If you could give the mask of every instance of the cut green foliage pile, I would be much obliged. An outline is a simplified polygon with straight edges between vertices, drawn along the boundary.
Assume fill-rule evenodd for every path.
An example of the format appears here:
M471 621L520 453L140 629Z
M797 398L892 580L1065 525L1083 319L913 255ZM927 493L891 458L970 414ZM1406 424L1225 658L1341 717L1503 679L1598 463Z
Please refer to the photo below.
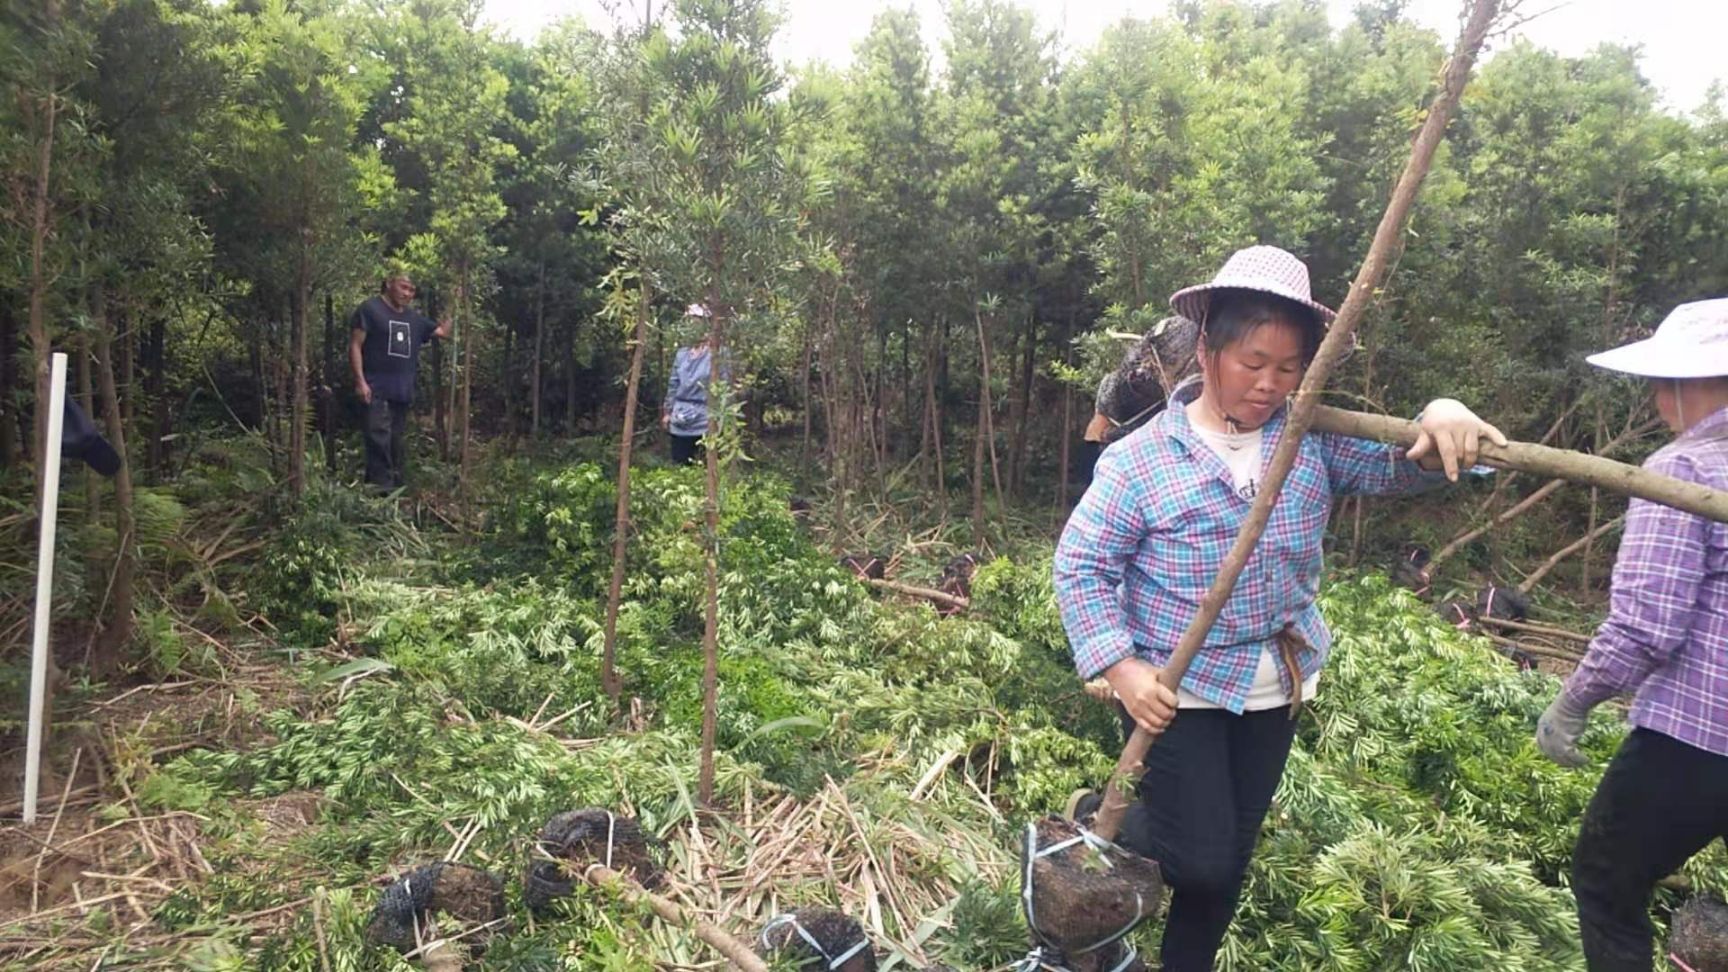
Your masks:
M524 490L489 513L490 534L455 551L367 508L321 507L318 522L287 529L266 558L287 576L309 562L343 566L304 590L282 632L316 697L308 715L279 710L264 717L265 741L246 751L193 750L167 758L134 786L147 811L197 811L211 876L177 888L152 917L175 936L148 955L172 966L320 970L321 950L345 969L400 969L404 958L362 942L365 917L386 879L450 853L509 877L513 931L488 947L485 969L638 968L702 960L702 946L597 891L585 890L532 920L520 898L533 833L555 812L595 805L634 815L666 841L669 891L744 936L779 909L834 905L859 918L889 962L987 968L1024 954L1013 840L1028 818L1058 810L1070 790L1106 779L1120 738L1113 713L1079 692L1052 599L1047 547L999 557L977 572L972 616L941 621L928 606L878 601L805 536L787 511L786 489L767 478L733 484L723 508L718 805L714 813L693 810L700 700L700 472L689 469L640 473L618 654L625 701L615 710L599 685L600 629L614 487L596 466L526 474ZM1550 766L1530 746L1530 728L1556 686L1453 631L1380 577L1335 581L1322 602L1338 638L1265 832L1221 967L1234 970L1569 969L1580 967L1569 893L1561 886L1576 825L1596 777ZM308 825L287 832L259 823L260 807L312 794ZM1691 869L1697 884L1728 889L1728 867L1714 854ZM1620 730L1599 716L1584 744L1601 761ZM405 562L396 531L408 531L424 559ZM349 660L315 651L340 631ZM273 923L256 928L244 917L284 905Z

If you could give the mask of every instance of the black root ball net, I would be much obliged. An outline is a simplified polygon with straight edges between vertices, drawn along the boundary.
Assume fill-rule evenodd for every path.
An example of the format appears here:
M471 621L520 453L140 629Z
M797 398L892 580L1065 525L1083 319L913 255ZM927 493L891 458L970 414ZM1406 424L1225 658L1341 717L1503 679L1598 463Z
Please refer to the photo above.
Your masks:
M506 914L502 880L485 870L457 862L438 862L414 869L386 889L372 912L366 931L367 938L374 943L391 946L403 951L413 950L428 941L427 930L435 914L443 914L467 927L481 926L501 920ZM478 947L482 944L477 935L474 943Z
M1099 837L1069 821L1053 816L1028 824L1021 845L1022 908L1036 947L1021 964L1022 969L1065 969L1074 972L1126 972L1143 967L1133 949L1124 943L1122 938L1159 909L1164 886L1158 865Z
M765 924L758 938L758 951L765 959L786 958L797 968L841 972L873 972L877 967L876 956L859 922L841 912L819 908L806 908L775 916Z
M532 911L542 913L557 899L570 895L583 870L593 864L603 865L633 878L645 888L652 890L659 885L663 872L658 860L658 842L645 833L634 818L617 815L601 807L558 813L544 825L537 839L537 852L525 880L524 901Z

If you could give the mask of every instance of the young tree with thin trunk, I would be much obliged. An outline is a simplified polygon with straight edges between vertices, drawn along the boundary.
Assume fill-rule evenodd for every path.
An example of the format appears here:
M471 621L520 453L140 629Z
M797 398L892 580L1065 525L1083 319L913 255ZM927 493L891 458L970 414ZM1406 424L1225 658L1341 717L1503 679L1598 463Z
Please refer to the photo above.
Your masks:
M704 302L709 312L710 353L715 361L709 397L712 419L706 439L704 519L704 705L698 795L704 804L713 797L719 626L719 524L724 466L738 453L738 430L730 386L753 342L727 342L739 330L753 326L751 313L770 301L796 218L786 165L778 150L790 118L790 107L775 95L783 82L769 50L775 19L766 0L682 0L671 7L680 29L677 39L657 27L620 33L609 60L605 97L614 117L628 120L629 131L611 137L606 155L609 182L620 195L614 221L623 251L647 271L673 302Z

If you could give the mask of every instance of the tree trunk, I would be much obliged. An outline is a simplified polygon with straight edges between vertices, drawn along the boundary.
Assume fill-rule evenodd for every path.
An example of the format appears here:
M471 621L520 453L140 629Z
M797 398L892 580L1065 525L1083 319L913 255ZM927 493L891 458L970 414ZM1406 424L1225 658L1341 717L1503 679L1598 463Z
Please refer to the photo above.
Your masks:
M267 378L264 369L263 345L265 336L262 319L254 319L249 330L247 345L249 370L259 397L258 431L268 436L268 402L269 396ZM125 356L126 343L124 332L116 329L114 340L120 347L120 355ZM130 420L130 415L123 409L121 413L123 420Z
M1020 371L1019 379L1015 384L1013 402L1011 406L1011 440L1009 444L1008 471L1008 490L1018 496L1022 494L1026 473L1028 429L1035 375L1035 358L1037 338L1035 319L1029 312L1025 336L1018 344Z
M30 246L26 330L32 358L32 382L34 393L34 430L30 449L33 459L34 509L40 512L46 495L46 431L51 391L51 350L46 321L46 299L51 283L46 263L46 244L51 233L53 216L50 204L53 145L58 104L56 91L51 86L45 98L39 100L20 89L18 101L27 118L33 118L39 109L43 115L35 156L35 169L30 201ZM53 712L53 696L64 677L51 652L48 658L42 732L46 739ZM58 20L58 5L51 0L46 6L49 29L54 29ZM12 367L9 358L4 367Z
M827 455L827 469L836 503L834 518L835 523L844 522L847 494L846 448L845 441L850 432L849 420L840 403L839 380L835 373L836 341L833 331L833 322L830 317L816 365L821 387L820 394L825 417L825 448Z
M530 397L530 438L537 440L540 434L542 391L541 387L545 313L545 282L546 274L545 259L542 254L539 269L539 281L536 299L536 312L530 373L531 388ZM627 392L627 400L633 400L634 388ZM625 448L627 453L629 448L627 437ZM639 364L633 360L633 369Z
M718 592L718 560L720 485L717 448L711 440L704 449L706 480L705 503L705 605L703 642L704 666L702 685L703 703L698 799L704 807L712 804L714 784L714 752L717 722ZM709 293L707 306L710 310L710 414L719 414L723 403L714 393L720 390L719 366L723 353L723 319L730 311L721 304L716 294ZM710 433L715 423L710 419Z
M578 377L577 336L574 326L570 330L568 345L566 396L565 402L566 420L566 436L575 436L578 407Z
M616 628L625 571L630 527L629 506L631 479L631 463L639 389L645 355L647 322L651 296L645 279L641 285L626 393L618 471L613 560L605 618L602 665L602 686L617 709L622 685L615 668Z
M939 516L944 522L947 518L947 485L944 461L944 447L942 437L942 416L939 399L936 393L936 375L938 368L938 331L934 326L931 330L931 352L926 363L925 374L926 410L930 426L935 480L934 487L938 504Z
M76 363L77 401L93 422L98 414L96 406L91 369L92 339L87 332L80 335L76 343L74 358ZM86 465L84 469L85 503L85 518L87 523L94 523L100 518L100 476Z
M122 419L132 428L137 428L139 391L136 378L139 335L130 315L123 313L115 317L116 323L114 339L118 346L119 386ZM256 339L253 344L253 351L258 353L255 369L258 379L257 385L261 402L268 398L268 377L264 369L263 341L268 340L268 332L263 329L264 321L259 319ZM260 424L267 412L261 405Z
M434 427L441 462L449 462L449 426L450 418L447 411L446 389L450 383L446 365L446 358L454 359L454 350L447 356L444 349L449 340L432 341L432 355ZM439 303L436 293L428 301L428 310L435 321L439 318Z
M914 389L914 377L911 370L910 345L914 339L912 323L909 319L901 336L901 422L899 427L902 431L901 440L902 456L909 447L909 431L914 415L922 410L921 402L915 400Z
M322 393L320 397L320 426L324 446L327 474L334 478L337 473L337 416L338 412L336 390L338 384L333 296L327 290L324 303L324 329L322 377Z
M999 511L1006 509L1001 476L996 447L993 417L993 393L992 356L987 330L980 314L975 314L975 320L978 328L983 388L984 392L982 415L984 422L985 440L988 446L991 472Z
M807 476L810 469L810 451L812 436L811 372L814 343L813 337L807 326L804 334L801 375L800 379L803 416L801 447L801 466Z
M518 427L517 413L519 390L515 365L519 350L518 329L512 321L503 326L504 346L501 357L501 367L497 386L503 393L503 432L506 442L513 452Z
M886 497L888 454L888 421L889 407L886 377L888 356L887 328L878 328L878 351L873 380L867 380L865 387L870 389L870 406L866 413L871 435L879 495Z
M147 366L149 370L148 388L153 430L149 440L151 460L149 482L153 485L159 483L166 472L170 461L171 408L166 386L166 319L158 313L153 318L148 331L148 353Z
M472 418L471 405L472 377L475 367L475 323L471 303L468 266L465 260L461 265L460 278L461 282L457 300L462 313L464 330L462 346L460 415L462 432L461 436L458 477L458 495L466 497L468 476L470 469L471 431Z
M277 328L273 311L266 311L265 332L269 339L268 353L263 356L264 366L268 369L266 391L263 396L266 436L270 454L272 475L279 479L285 478L285 473L282 464L283 453L280 416L286 399L287 385L282 365L286 358L286 349L278 345L276 337ZM147 441L147 483L149 464L148 459L149 445Z
M982 381L982 364L981 360L981 381L976 412L972 469L972 502L971 511L973 542L975 546L982 545L984 534L984 485L985 439L987 433L988 387Z
M288 480L291 494L297 498L303 495L306 487L306 435L309 417L309 387L308 324L311 296L311 256L302 248L298 262L294 289L290 302L289 360L291 371L288 448ZM166 400L159 388L157 394L158 400Z
M121 459L114 478L116 549L112 575L109 619L97 639L91 661L92 674L112 673L131 632L134 594L136 532L131 472L123 419L120 411L113 352L115 332L107 313L102 287L100 282L93 287L91 306L93 317L97 371L103 400L103 415L108 439Z
M8 469L15 468L21 457L21 429L18 415L13 408L17 380L16 359L17 325L11 301L0 301L0 466Z
M50 371L51 349L47 328L45 303L51 282L45 265L47 241L51 233L50 193L58 94L52 91L39 103L25 93L21 99L32 116L40 108L43 117L39 143L36 147L36 161L31 201L29 290L26 333L31 346L33 383L35 391L34 430L32 444L36 505L39 510L45 493L45 446L50 390Z
M1016 395L1021 404L1010 428L1009 454L1010 468L1006 483L1009 493L1017 497L1022 496L1027 475L1027 466L1031 460L1028 433L1035 404L1033 399L1036 389L1035 355L1037 343L1036 324L1029 319L1027 333L1021 347Z
M1059 452L1059 465L1057 511L1059 521L1064 520L1068 509L1068 502L1071 455L1071 438L1073 411L1073 389L1071 384L1063 382L1063 393L1062 422Z

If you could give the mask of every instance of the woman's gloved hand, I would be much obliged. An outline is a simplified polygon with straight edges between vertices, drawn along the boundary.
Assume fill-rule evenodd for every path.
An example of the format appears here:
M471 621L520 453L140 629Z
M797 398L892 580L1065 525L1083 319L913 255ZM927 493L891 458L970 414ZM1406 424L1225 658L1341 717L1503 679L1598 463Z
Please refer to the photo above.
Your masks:
M1496 427L1484 421L1463 403L1453 399L1441 398L1433 401L1424 409L1418 421L1422 431L1418 440L1406 454L1409 459L1422 462L1426 469L1437 460L1449 480L1456 482L1461 469L1467 470L1476 464L1480 439L1485 438L1500 446L1507 446L1507 439Z
M1577 742L1587 723L1590 707L1574 700L1562 689L1538 721L1536 739L1537 747L1550 759L1563 767L1576 768L1584 766L1589 760L1577 749Z

